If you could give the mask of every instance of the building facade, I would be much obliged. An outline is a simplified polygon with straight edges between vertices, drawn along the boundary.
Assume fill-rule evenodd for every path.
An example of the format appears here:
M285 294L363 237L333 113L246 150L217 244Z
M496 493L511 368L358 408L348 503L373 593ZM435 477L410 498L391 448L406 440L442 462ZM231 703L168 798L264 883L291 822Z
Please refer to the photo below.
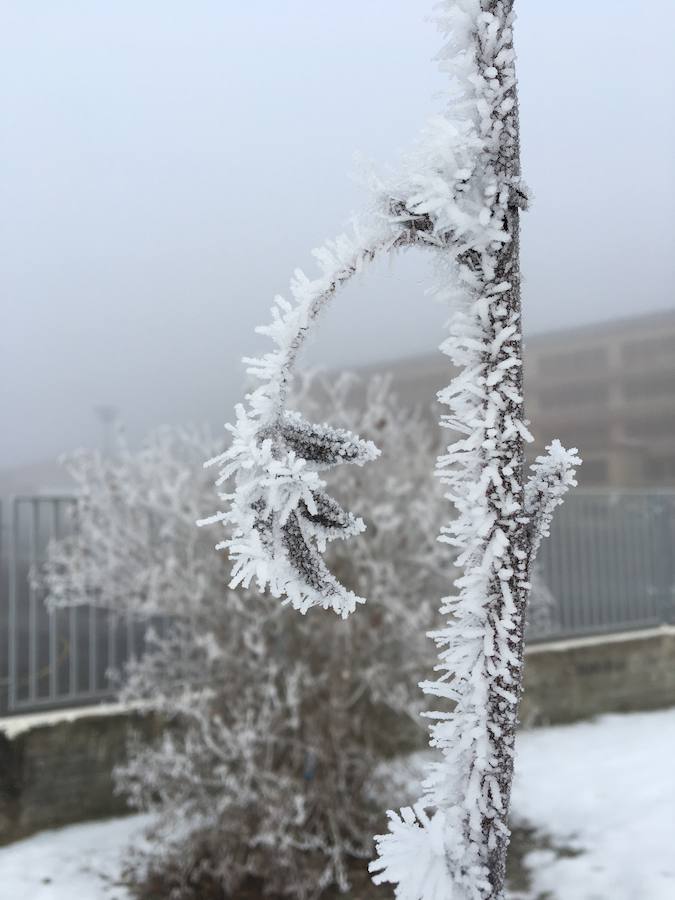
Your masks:
M584 461L579 473L580 484L587 487L647 488L675 487L675 310L530 336L525 343L525 396L534 442L528 449L529 456L540 454L551 439L558 436L564 445L578 447ZM427 403L450 379L447 357L436 354L377 366L370 370L392 371L395 387L403 402L411 404Z
M526 342L525 386L528 415L531 419L536 452L540 452L553 435L559 437L564 444L578 446L585 461L579 474L581 483L588 486L642 487L675 486L675 311L671 311L534 336Z

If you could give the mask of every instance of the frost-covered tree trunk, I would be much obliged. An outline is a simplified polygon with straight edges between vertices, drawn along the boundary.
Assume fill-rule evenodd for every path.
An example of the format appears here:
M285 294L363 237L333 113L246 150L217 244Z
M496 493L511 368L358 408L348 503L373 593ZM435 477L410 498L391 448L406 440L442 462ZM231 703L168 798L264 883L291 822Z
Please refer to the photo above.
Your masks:
M261 330L275 340L276 349L251 363L250 371L264 383L248 396L248 408L239 407L232 445L219 459L222 481L236 475L236 492L224 496L230 508L214 517L231 529L224 543L235 560L235 583L256 580L303 611L317 604L347 616L361 600L341 586L320 558L327 541L356 534L365 526L326 495L319 471L340 463L364 464L378 455L375 447L350 433L311 424L285 409L286 394L298 352L314 319L343 283L381 253L414 246L432 250L438 272L436 292L451 303L450 335L441 347L461 372L439 396L449 408L441 423L460 436L439 459L438 471L457 514L440 538L458 548L462 575L455 583L457 594L443 601L449 624L434 635L439 649L438 679L424 683L424 691L446 701L446 708L432 715L431 742L443 758L431 768L420 803L390 815L390 832L377 838L379 858L371 866L375 882L394 882L399 900L500 900L503 896L515 734L522 678L525 614L534 557L555 508L574 479L575 454L554 441L526 477L523 442L529 440L523 404L518 212L528 204L520 173L512 0L448 0L441 4L440 28L448 38L439 58L450 79L448 110L429 124L396 181L376 184L376 209L350 235L315 252L323 272L313 282L298 272L291 286L295 304L278 299L272 325Z
M464 858L457 859L458 869L483 868L490 888L477 886L477 896L501 897L504 886L506 855L509 833L506 821L512 782L515 733L522 676L525 618L531 556L529 511L524 506L524 443L527 436L523 396L519 240L519 216L525 197L520 180L517 87L513 62L512 1L484 3L474 40L477 71L486 79L481 132L486 141L481 154L486 202L484 220L501 222L502 235L487 252L481 247L468 247L458 255L459 274L467 286L466 308L456 315L446 351L464 370L443 397L451 411L448 424L469 426L470 434L450 447L446 456L439 460L439 470L460 515L445 531L445 538L460 548L464 574L458 583L460 596L450 604L456 619L435 638L441 649L441 678L425 686L427 692L457 702L453 715L437 714L439 722L433 729L433 741L445 754L445 765L435 775L433 799L437 804L460 766L466 777L463 817ZM444 800L457 803L452 794ZM454 769L448 780L447 765Z
M509 830L507 825L523 664L525 616L534 556L554 508L573 479L576 456L554 441L547 457L538 460L526 484L524 444L528 438L522 388L521 300L519 254L519 212L527 203L520 175L517 88L514 65L512 0L484 0L479 4L462 4L475 14L465 54L473 56L472 84L480 149L467 188L478 188L484 197L478 223L485 225L460 247L453 261L466 294L452 319L445 351L463 371L440 396L450 409L443 423L463 434L439 460L439 473L459 514L441 537L459 548L463 576L457 580L458 595L449 598L445 610L453 619L434 636L440 649L439 678L422 686L427 693L449 700L455 708L435 713L431 744L443 752L443 760L430 772L424 799L416 809L390 815L390 833L378 839L380 858L372 865L377 879L398 882L397 896L411 900L453 897L498 900L503 897ZM424 814L426 804L438 810L433 821ZM451 253L456 246L456 234L445 237Z

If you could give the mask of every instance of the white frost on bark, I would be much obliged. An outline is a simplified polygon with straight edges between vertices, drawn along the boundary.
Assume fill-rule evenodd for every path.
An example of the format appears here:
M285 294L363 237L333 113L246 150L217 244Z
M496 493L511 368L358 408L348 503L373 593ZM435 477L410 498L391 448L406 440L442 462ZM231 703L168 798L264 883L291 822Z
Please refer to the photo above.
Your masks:
M426 692L447 702L444 710L432 713L431 744L442 752L441 760L430 768L422 801L414 808L390 813L389 833L377 838L379 858L371 865L375 882L394 881L398 900L496 900L503 897L514 745L522 674L525 616L533 558L555 507L574 480L575 451L565 451L556 440L535 465L526 491L524 480L524 442L530 439L523 406L520 283L518 248L518 210L525 207L527 194L521 181L511 2L468 1L446 5L441 27L452 31L445 64L457 88L447 128L474 150L474 156L445 200L439 186L436 201L428 196L412 208L433 215L440 207L445 221L462 223L448 238L453 253L440 253L441 294L454 275L463 288L450 323L450 336L442 348L461 371L439 398L450 408L442 423L462 435L439 460L438 471L458 515L443 531L442 539L457 547L462 574L442 611L450 616L447 626L433 635L439 649L438 677L421 685ZM425 179L431 193L438 164ZM425 806L435 810L430 818L425 815Z
M380 187L371 226L316 252L322 272L313 282L298 272L291 286L295 304L278 299L272 324L261 330L273 339L276 348L260 360L249 360L249 371L263 382L238 409L231 448L213 462L221 466L220 483L234 474L236 485L228 510L215 516L235 531L224 542L234 560L234 583L268 585L302 612L317 604L347 616L361 599L344 589L325 566L320 554L328 540L356 534L364 525L325 494L319 471L343 462L362 464L378 455L374 446L349 433L307 423L284 409L289 381L299 350L314 319L343 283L377 255L415 245L432 250L437 264L437 294L454 309L443 350L461 372L438 397L449 408L440 423L461 435L438 460L438 472L457 513L440 538L457 548L462 575L455 583L457 594L443 601L448 624L433 635L439 649L438 678L423 684L424 691L445 701L446 709L432 714L431 743L442 755L430 770L419 805L390 814L390 833L377 837L378 859L371 865L375 882L395 882L398 900L499 900L503 897L515 731L522 676L525 615L533 559L555 508L574 479L576 451L565 451L556 440L525 482L524 443L530 439L523 407L519 243L519 211L527 206L527 193L520 176L512 0L447 0L440 5L439 23L446 40L439 59L451 82L447 113L432 120L396 180Z

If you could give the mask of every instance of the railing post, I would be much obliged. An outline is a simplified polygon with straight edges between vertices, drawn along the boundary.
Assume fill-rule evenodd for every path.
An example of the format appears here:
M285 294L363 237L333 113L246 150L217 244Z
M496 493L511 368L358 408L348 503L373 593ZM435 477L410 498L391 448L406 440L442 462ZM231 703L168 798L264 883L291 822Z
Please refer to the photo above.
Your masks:
M663 622L669 624L675 624L675 562L673 558L675 551L675 531L673 527L673 520L675 516L675 498L671 496L657 499L657 534L659 538L659 550L658 557L661 561L660 572L661 577L659 586L660 590L661 609Z
M37 683L38 673L37 657L38 653L38 625L37 592L34 582L34 577L39 564L38 557L38 537L40 517L39 498L32 497L29 504L30 513L29 538L28 593L29 600L28 621L29 663L28 688L29 702L35 703L38 695Z
M57 613L54 608L50 608L48 612L49 620L49 695L51 701L55 701L58 693L58 683L57 636L57 621L56 617ZM57 540L59 536L59 520L58 516L59 502L58 497L52 502L51 525L51 539Z
M17 558L18 532L18 513L17 498L13 497L10 501L10 531L8 565L9 597L8 622L8 710L11 711L15 709L17 701Z

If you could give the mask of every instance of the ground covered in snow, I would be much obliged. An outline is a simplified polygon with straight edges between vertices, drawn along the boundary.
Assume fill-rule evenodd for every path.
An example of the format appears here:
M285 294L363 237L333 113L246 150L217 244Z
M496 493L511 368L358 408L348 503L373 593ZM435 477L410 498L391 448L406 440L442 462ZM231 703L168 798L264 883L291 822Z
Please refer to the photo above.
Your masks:
M650 713L607 716L593 722L530 731L520 735L513 809L518 823L534 830L526 833L524 864L530 880L529 890L516 896L521 900L669 900L675 899L675 768L671 762L675 738L675 709ZM126 846L137 843L148 819L140 815L123 819L80 825L44 833L0 849L0 881L2 896L18 900L128 900L128 893L119 882Z
M513 804L517 819L525 820L544 834L554 846L564 849L561 855L553 849L534 850L524 860L532 875L533 897L546 896L560 900L673 900L675 893L675 768L672 762L675 743L675 709L657 712L606 716L592 722L531 731L521 736L517 757ZM573 856L564 850L579 851Z
M136 815L128 817L82 824L44 832L0 849L0 897L14 900L128 900L129 894L119 882L126 849L131 844L137 844L150 820L148 816Z

